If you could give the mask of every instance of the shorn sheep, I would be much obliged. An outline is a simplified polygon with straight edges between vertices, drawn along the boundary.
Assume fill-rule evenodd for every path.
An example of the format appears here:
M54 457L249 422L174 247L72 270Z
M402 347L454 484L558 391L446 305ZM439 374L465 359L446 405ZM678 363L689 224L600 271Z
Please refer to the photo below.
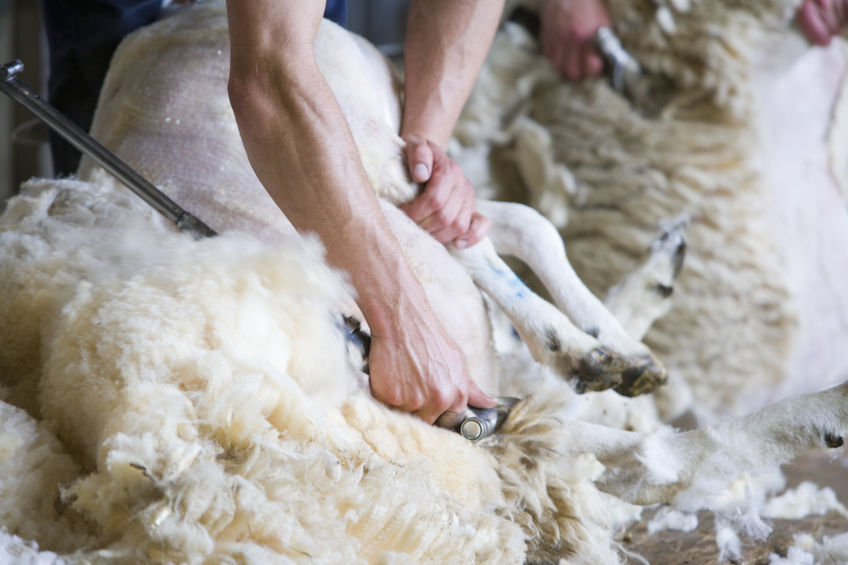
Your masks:
M509 22L500 34L455 133L454 155L484 195L527 202L559 226L576 271L592 290L601 295L639 261L658 221L683 213L689 214L687 265L677 282L672 308L646 335L645 341L670 370L670 383L664 392L674 413L692 406L706 422L720 414L739 414L782 397L827 386L848 372L844 348L848 338L848 300L842 282L848 274L848 217L845 213L846 60L845 42L836 38L828 49L809 49L791 25L799 1L771 0L750 3L719 0L607 0L618 35L641 65L649 95L631 101L601 80L571 84L559 80L524 26ZM533 8L533 1L512 2Z
M449 320L483 389L522 397L499 434L475 444L375 402L349 358L336 314L351 307L350 288L325 262L318 241L295 236L255 180L245 158L226 98L227 34L223 3L207 2L187 8L133 35L119 48L103 91L92 133L224 235L197 242L179 233L95 166L83 162L78 179L29 181L0 218L0 379L0 469L0 514L4 552L34 561L105 562L521 563L526 562L616 563L623 559L612 532L639 517L641 505L665 503L688 509L725 507L729 521L745 504L729 505L725 487L811 449L837 448L848 431L848 385L787 400L749 416L678 434L660 423L649 395L630 399L609 391L577 396L562 375L579 368L581 355L600 347L592 337L570 326L554 339L534 322L568 324L566 316L540 299L514 306L474 263L500 261L484 247L474 253L450 254L388 202L383 207L437 310ZM368 96L342 108L358 140L375 124L396 124L397 101L387 65L367 43L325 21L316 51L345 58L322 68L338 96L368 88ZM592 299L579 295L581 302L561 305L582 329L598 328L599 343L632 358L643 371L647 351ZM395 135L385 135L359 147L377 192L408 188ZM628 280L670 285L677 243L673 224L644 268ZM526 348L494 332L499 318L476 284L498 300L528 344ZM499 222L497 204L485 210L517 239L529 233L559 251L547 225ZM550 271L533 256L523 257L553 281L574 280L563 255ZM575 347L578 361L550 357L551 350ZM634 317L624 326L636 332L648 325ZM619 369L607 371L613 386L639 384L616 380ZM508 290L528 292L509 278Z

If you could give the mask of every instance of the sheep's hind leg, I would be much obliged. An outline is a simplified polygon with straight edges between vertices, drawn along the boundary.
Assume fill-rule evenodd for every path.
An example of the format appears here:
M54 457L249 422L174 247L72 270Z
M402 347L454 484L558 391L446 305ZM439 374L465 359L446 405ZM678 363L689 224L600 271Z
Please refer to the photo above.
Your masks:
M482 201L478 205L479 210L490 219L493 225L489 235L498 253L517 257L531 268L548 291L557 305L581 330L596 337L608 349L624 357L627 366L622 375L622 382L615 387L619 393L630 396L650 392L666 381L666 370L645 345L626 331L615 317L581 281L568 261L562 240L555 227L540 214L531 208L519 204Z
M721 483L728 486L745 472L771 469L811 450L840 448L848 434L848 383L827 390L784 400L752 414L707 427L681 433L662 433L646 434L617 430L583 422L569 422L565 425L569 431L568 449L575 453L592 452L606 469L596 482L600 489L635 504L646 505L673 502L680 493L705 482L713 489Z
M606 348L595 338L579 329L558 309L531 291L512 271L496 253L491 241L487 238L474 246L461 250L450 247L452 255L467 269L475 283L494 300L507 315L536 360L552 367L564 376L578 376L577 388L579 392L603 390L621 385L622 374L631 368L628 359Z

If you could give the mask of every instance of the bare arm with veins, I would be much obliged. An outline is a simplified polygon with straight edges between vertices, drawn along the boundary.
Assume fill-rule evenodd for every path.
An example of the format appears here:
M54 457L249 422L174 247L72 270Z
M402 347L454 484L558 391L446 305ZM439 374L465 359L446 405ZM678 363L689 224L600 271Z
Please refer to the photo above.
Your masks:
M406 71L404 112L401 135L407 142L406 156L411 176L418 182L426 183L424 192L411 203L402 207L409 216L442 243L452 242L459 248L473 245L482 239L489 229L488 220L477 212L473 188L456 163L446 156L444 149L489 48L503 8L503 0L413 0L410 8L405 46L405 65Z
M299 232L317 232L326 247L330 263L348 272L358 294L357 301L373 332L370 361L372 394L385 403L415 414L431 423L446 410L461 412L467 403L487 408L495 403L471 381L462 353L435 317L422 287L413 274L383 216L365 173L348 126L335 98L315 62L313 43L320 25L324 3L319 0L255 0L248 2L227 0L231 47L229 94L250 164L273 199Z

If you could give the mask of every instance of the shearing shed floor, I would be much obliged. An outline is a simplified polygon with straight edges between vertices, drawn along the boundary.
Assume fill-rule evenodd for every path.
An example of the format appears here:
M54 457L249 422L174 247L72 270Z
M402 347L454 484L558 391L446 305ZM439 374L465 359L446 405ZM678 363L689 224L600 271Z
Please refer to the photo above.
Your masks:
M783 558L787 557L789 550L795 543L795 535L808 534L818 542L848 532L848 518L833 510L823 515L810 515L800 519L777 519L769 521L773 528L772 533L763 542L743 538L742 557L737 560L720 560L713 517L709 512L703 511L698 514L698 526L691 532L665 530L649 534L648 527L651 517L658 512L652 509L643 512L643 518L619 536L618 540L626 550L638 555L652 565L700 565L704 564L761 565L770 565L775 554ZM786 478L786 489L792 489L804 482L814 482L819 488L830 487L840 502L848 501L848 458L843 454L836 458L821 454L810 454L782 468ZM645 561L635 556L626 561L628 565L641 565ZM816 565L845 565L840 561L815 561Z

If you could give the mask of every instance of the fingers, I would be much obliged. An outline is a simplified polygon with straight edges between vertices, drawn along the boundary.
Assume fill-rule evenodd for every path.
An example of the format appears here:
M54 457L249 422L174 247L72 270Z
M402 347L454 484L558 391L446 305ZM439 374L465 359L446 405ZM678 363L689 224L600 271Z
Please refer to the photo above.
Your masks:
M461 424L467 413L467 407L484 408L491 408L497 405L497 398L484 392L476 386L473 380L468 380L468 389L467 402L458 402L438 415L433 423L438 426L451 429L455 428ZM429 413L425 416L424 412L421 411L417 414L429 422Z
M548 58L552 65L561 75L565 76L566 72L565 58L570 49L567 46L568 41L564 38L562 39L548 26L543 25L541 37L542 51L543 55Z
M828 46L832 36L842 32L848 24L848 14L846 14L846 5L844 0L804 0L796 14L798 23L808 40L814 44L822 46Z
M404 387L398 380L390 379L376 378L372 374L371 385L372 395L378 400L401 411L412 413L429 424L433 424L440 415L449 410L453 409L461 413L464 412L466 395L456 387L445 384L441 386L423 386L410 389Z
M823 12L815 2L807 0L800 7L797 14L798 22L808 40L816 45L825 46L829 44L831 35Z
M497 404L497 400L495 397L488 394L479 389L474 381L469 381L467 405L479 408L489 408L493 407Z
M455 385L446 383L440 387L433 387L428 398L413 409L405 409L429 424L434 424L441 416L445 415L444 422L452 416L461 418L467 408L467 391ZM467 374L463 377L470 383Z
M488 218L476 212L473 212L469 228L464 235L453 242L455 247L459 249L463 249L475 245L486 236L491 226L491 224Z
M424 146L430 157L430 168L426 180L427 184L424 192L411 203L403 207L408 216L418 223L450 204L453 188L465 180L460 168L436 145L428 142L414 148L415 155L421 155L425 154ZM416 181L414 168L419 167L423 172L423 167L410 160L411 173Z
M552 40L545 43L549 46L542 51L558 72L567 79L575 82L586 78L599 76L602 72L604 67L604 61L598 49L593 34L588 37L580 38L575 34L559 41Z
M581 67L584 77L596 77L602 74L604 66L603 60L598 50L594 40L584 43L581 65Z
M434 424L440 427L448 429L454 429L460 425L465 417L465 412L456 412L449 410L447 410L440 415L436 420Z
M546 0L541 13L541 42L542 52L562 76L571 81L578 81L588 77L594 77L601 74L604 66L602 57L596 45L595 36L600 27L611 25L609 16L603 2L599 0Z
M416 135L410 135L405 138L406 144L406 154L409 171L412 178L415 182L422 183L427 182L430 178L433 167L434 158L433 151L428 141Z
M440 424L444 427L453 427L454 421L461 420L465 408L443 409L436 408L432 405L429 405L425 408L414 412L415 415L425 422L432 425L441 417Z
M464 236L468 232L476 204L473 194L473 190L469 187L464 189L464 193L448 200L444 207L419 222L419 226L430 233L436 240L444 244L451 242L460 236Z
M582 49L578 42L572 42L566 46L565 67L565 77L569 80L574 81L578 81L583 78L582 69Z
M430 163L424 192L410 203L401 206L402 210L423 229L432 235L439 242L445 244L453 242L460 248L471 246L480 241L488 231L488 220L476 213L476 200L473 187L457 164L437 145L428 141L422 142L420 136L407 136L407 159L414 178L422 178L425 164ZM420 167L422 176L416 177L414 171L415 167Z

